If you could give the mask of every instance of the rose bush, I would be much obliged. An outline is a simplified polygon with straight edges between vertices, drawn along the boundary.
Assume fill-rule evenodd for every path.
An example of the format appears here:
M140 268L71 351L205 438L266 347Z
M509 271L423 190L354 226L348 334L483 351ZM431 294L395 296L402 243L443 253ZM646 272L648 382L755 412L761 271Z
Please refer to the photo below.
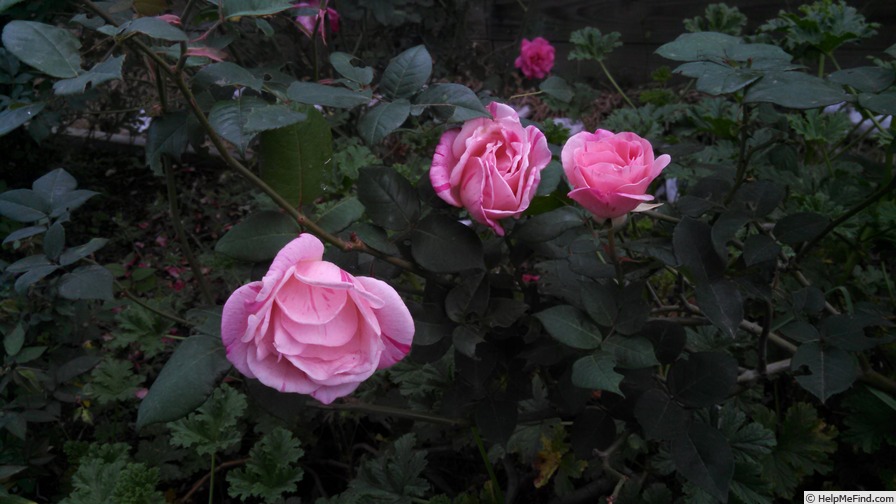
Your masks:
M282 392L309 394L326 404L353 391L375 371L395 364L409 352L414 332L414 323L406 306L393 288L379 280L367 277L354 277L333 264L322 260L323 244L313 235L303 234L279 251L264 279L240 287L227 299L222 316L222 338L227 349L227 357L240 372Z
M520 55L516 59L514 64L516 68L519 68L525 77L542 79L547 76L553 67L555 56L555 48L545 39L540 36L532 40L523 39L521 43Z
M504 230L498 220L518 216L529 206L541 179L541 171L552 159L544 134L534 126L523 127L515 110L506 105L493 102L486 106L493 119L479 118L468 121L461 128L448 130L442 136L434 154L430 175L432 185L440 198L452 205L466 208L473 219L492 228L497 234L503 236Z
M645 193L649 185L670 162L670 155L654 156L653 148L647 140L631 132L614 133L606 130L598 129L595 133L581 132L569 138L561 152L561 162L572 191L568 193L569 197L583 206L599 220L616 219L636 209L643 202L652 200L653 196Z

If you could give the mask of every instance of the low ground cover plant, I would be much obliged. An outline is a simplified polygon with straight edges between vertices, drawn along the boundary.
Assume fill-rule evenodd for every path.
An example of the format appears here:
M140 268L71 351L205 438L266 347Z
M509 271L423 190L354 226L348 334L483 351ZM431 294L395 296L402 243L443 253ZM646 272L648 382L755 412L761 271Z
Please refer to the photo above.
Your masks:
M893 115L896 111L896 45L858 67L840 68L839 48L864 42L881 28L844 2L820 1L785 11L751 31L738 9L714 3L656 51L668 62L646 86L623 88L605 62L621 35L591 27L570 33L567 55L537 33L523 33L513 47L477 58L457 53L468 3L241 0L31 2L0 0L0 139L6 155L0 181L0 328L4 337L0 394L0 500L7 502L274 502L357 503L789 502L805 489L896 490L893 249L896 236ZM106 144L86 152L75 138L85 130L145 139L139 155ZM577 81L556 71L559 58L600 69L599 81Z

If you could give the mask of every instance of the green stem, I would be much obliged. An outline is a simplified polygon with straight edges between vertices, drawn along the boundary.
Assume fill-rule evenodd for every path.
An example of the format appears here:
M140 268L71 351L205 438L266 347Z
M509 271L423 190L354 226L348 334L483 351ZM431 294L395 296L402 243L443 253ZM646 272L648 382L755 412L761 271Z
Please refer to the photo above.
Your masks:
M209 494L208 503L213 504L214 502L213 498L214 492L215 468L216 460L214 451L211 455L210 473L209 482Z
M182 219L177 200L178 196L176 190L176 181L170 160L167 155L162 155L162 162L166 177L167 196L169 201L169 211L171 215L172 223L184 254L193 273L194 277L198 283L203 300L208 305L215 305L215 300L201 267L189 244L189 239L183 226Z
M628 97L615 80L607 68L604 64L602 60L597 60L603 72L608 79L616 90L623 98L628 105L632 108L636 108L632 101Z
M748 133L747 122L748 124L748 112L746 104L741 101L740 108L740 112L741 120L739 125L740 129L739 146L739 151L737 165L737 171L735 177L735 182L725 199L725 204L730 203L736 192L743 183L746 177L747 168L750 156L747 151Z
M416 412L393 407L371 404L350 402L326 405L309 401L306 405L313 408L325 410L336 410L378 414L411 419L412 420L456 426L464 426L469 425L467 421L460 419L447 418L429 414Z
M504 496L491 463L489 459L477 427L472 425L471 431L484 463L492 485L492 496L495 503L504 503Z
M319 238L343 251L358 251L372 256L405 270L441 283L442 280L423 270L413 263L402 258L385 254L369 247L360 240L346 241L328 232L309 219L229 153L226 143L220 135L214 130L182 75L176 74L166 61L143 42L132 37L126 41L156 63L161 71L170 77L182 94L191 110L226 164L241 175L266 194L280 207L301 226ZM86 8L101 17L108 23L115 25L115 20L90 0L79 0Z
M864 200L828 224L825 229L806 244L797 254L793 259L793 264L797 263L828 234L840 225L892 191L896 186L896 176L892 175L893 164L892 156L889 156L886 170L889 177L888 183L882 185Z
M624 285L624 274L621 262L617 254L615 239L615 229L611 221L607 236L607 250L615 269L617 282L620 286Z

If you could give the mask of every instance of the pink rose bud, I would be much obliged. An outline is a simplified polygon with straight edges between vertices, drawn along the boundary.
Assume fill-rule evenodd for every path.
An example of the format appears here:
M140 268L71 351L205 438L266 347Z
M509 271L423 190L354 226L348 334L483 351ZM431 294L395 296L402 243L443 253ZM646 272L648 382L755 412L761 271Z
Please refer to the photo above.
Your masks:
M545 39L540 36L531 41L524 38L521 43L520 55L516 59L514 64L516 68L519 68L525 77L542 79L548 75L554 64L555 54L555 48Z
M171 25L180 26L182 22L179 16L172 14L164 14L157 17L162 20Z
M626 132L616 134L599 128L595 133L582 132L572 136L563 147L561 154L562 166L572 190L568 195L594 215L599 220L616 219L638 209L643 202L653 200L653 195L645 194L649 185L670 162L670 156L665 154L655 159L653 149L649 142L634 133Z
M340 24L340 16L336 10L330 7L320 8L320 2L302 2L294 4L294 8L318 9L318 13L314 15L299 14L295 19L300 30L308 37L312 37L316 27L323 41L325 42L326 28L325 20L329 21L330 33L338 33ZM327 1L324 6L329 2Z
M451 205L466 208L473 220L489 226L501 237L505 233L498 220L511 217L518 218L528 207L537 190L541 171L552 159L544 134L534 126L523 127L516 112L509 106L493 102L486 107L494 119L478 118L467 121L462 127L446 131L442 136L435 152L430 173L430 180L438 196Z
M264 279L240 287L226 301L222 316L222 338L227 350L227 357L241 373L279 391L309 394L325 404L350 393L377 370L391 366L409 353L414 332L413 320L406 306L394 289L383 281L367 277L355 277L331 263L322 260L324 248L320 240L309 234L302 234L279 251Z

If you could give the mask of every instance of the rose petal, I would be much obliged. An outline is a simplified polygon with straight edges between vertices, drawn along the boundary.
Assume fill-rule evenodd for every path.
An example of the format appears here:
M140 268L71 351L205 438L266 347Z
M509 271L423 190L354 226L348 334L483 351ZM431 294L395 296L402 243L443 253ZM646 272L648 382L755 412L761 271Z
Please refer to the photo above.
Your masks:
M368 290L384 300L383 307L375 311L384 338L385 348L380 359L378 368L382 369L396 363L409 353L415 331L414 321L407 307L393 288L381 280L367 277L358 277L358 281Z

